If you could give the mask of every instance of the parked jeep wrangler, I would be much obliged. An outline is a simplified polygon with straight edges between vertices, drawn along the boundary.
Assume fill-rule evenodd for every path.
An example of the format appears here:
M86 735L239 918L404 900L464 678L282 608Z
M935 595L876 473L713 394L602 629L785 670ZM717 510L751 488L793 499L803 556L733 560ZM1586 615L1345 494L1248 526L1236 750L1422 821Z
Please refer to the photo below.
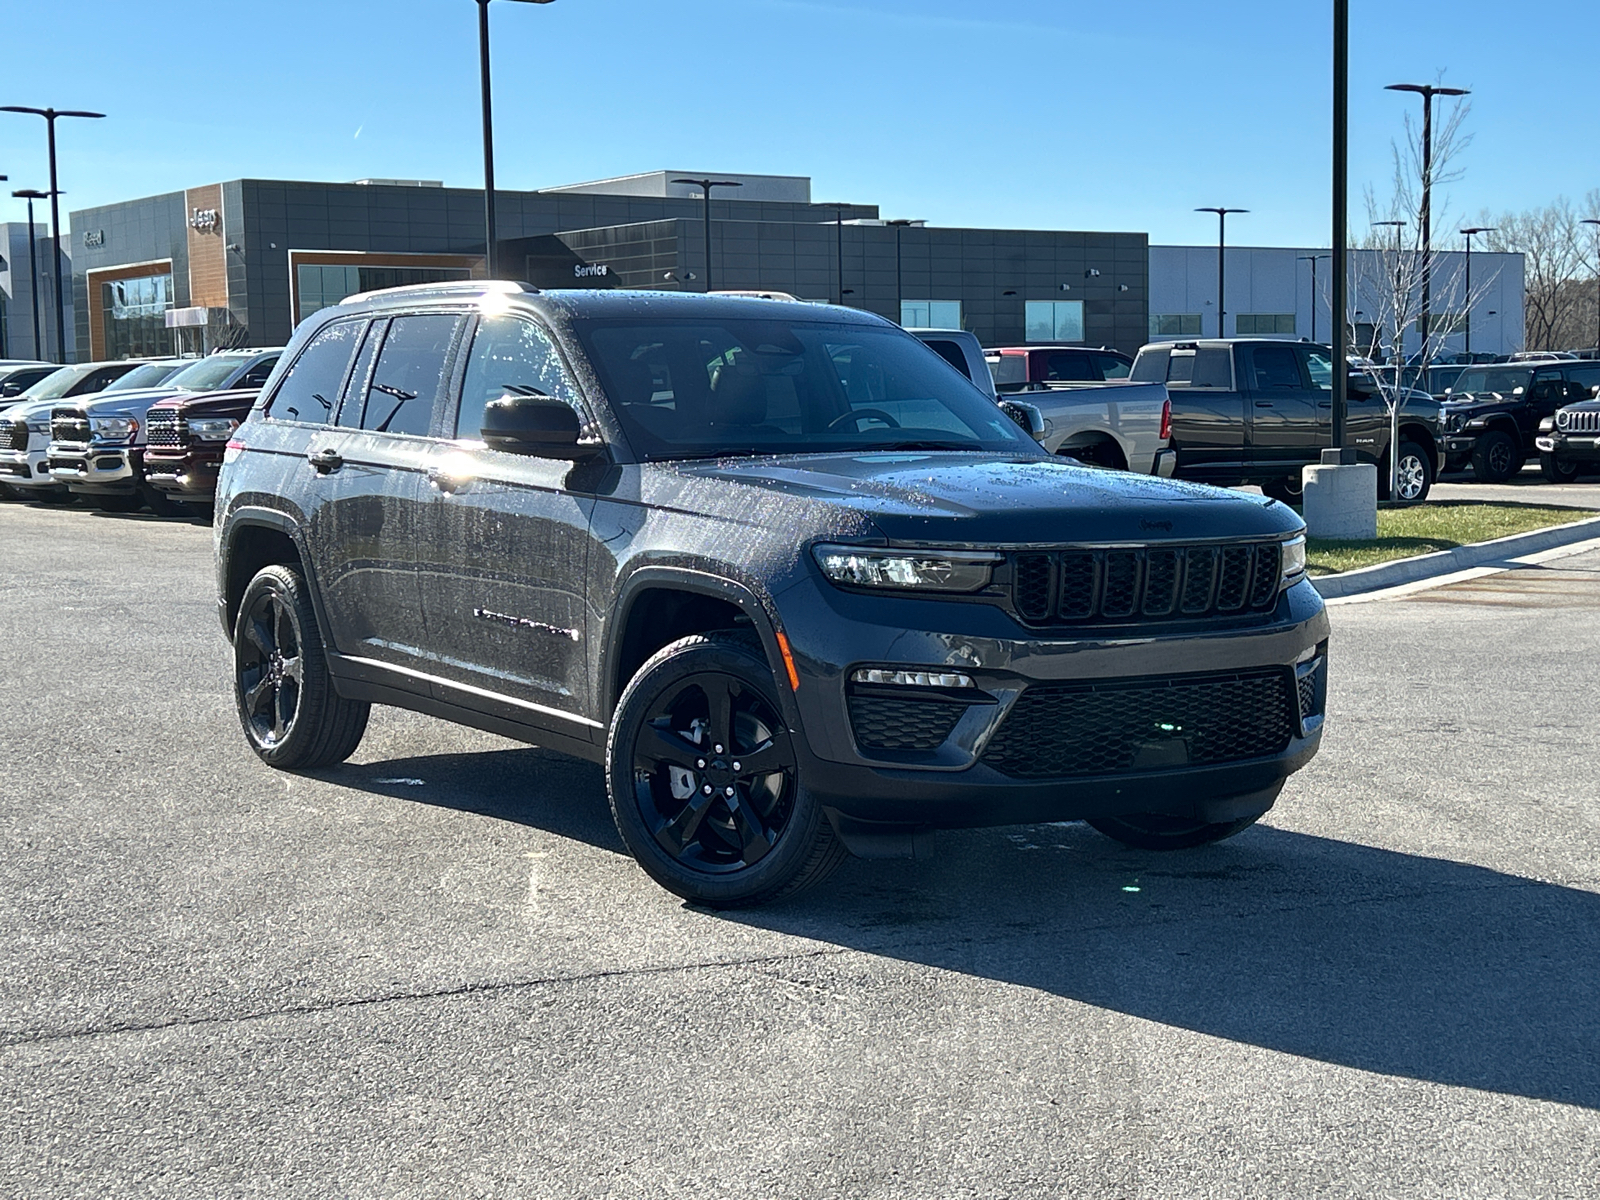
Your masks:
M1265 498L1085 467L1048 456L987 397L895 325L862 311L770 300L616 290L538 292L522 284L461 281L357 295L305 321L225 454L214 520L219 614L232 643L236 702L246 740L264 762L283 769L330 766L356 750L372 703L399 705L604 763L612 816L646 872L676 894L714 906L767 901L824 877L847 853L905 853L926 829L1082 818L1125 844L1160 849L1213 843L1253 824L1320 744L1329 621L1304 572L1303 524L1290 508Z
M1464 470L1469 464L1478 482L1501 483L1519 472L1529 456L1540 452L1536 444L1541 422L1554 416L1560 407L1587 399L1600 380L1600 364L1567 359L1468 366L1456 380L1441 409L1447 470Z
M1600 473L1600 384L1593 389L1592 397L1566 406L1541 422L1535 439L1542 475L1551 482L1571 483L1584 473Z

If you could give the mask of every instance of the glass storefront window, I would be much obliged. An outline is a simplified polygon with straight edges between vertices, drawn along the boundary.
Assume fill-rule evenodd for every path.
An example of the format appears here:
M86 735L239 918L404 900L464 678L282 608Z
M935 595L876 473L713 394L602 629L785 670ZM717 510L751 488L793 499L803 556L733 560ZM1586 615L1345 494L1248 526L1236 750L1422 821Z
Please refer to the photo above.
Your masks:
M471 278L466 267L420 267L364 265L299 264L297 270L298 310L296 323L318 311L336 304L348 296L363 292L414 284Z
M1149 321L1149 335L1152 339L1170 337L1201 336L1201 314L1192 314L1151 314Z
M1238 336L1292 335L1296 333L1296 316L1292 313L1240 313L1235 316L1235 331Z
M1082 342L1084 338L1083 301L1026 301L1025 306L1025 340L1029 342Z
M174 352L173 332L165 326L165 314L173 305L172 275L167 274L102 282L101 289L106 358L110 359L171 356Z
M907 328L927 328L961 330L961 302L957 300L902 300L900 325Z

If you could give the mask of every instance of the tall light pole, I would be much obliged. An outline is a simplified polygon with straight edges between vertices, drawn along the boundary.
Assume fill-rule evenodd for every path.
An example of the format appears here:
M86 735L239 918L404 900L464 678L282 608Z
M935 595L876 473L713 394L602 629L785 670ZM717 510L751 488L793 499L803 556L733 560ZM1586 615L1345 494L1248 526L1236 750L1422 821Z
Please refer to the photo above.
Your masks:
M1231 213L1245 213L1250 210L1239 208L1214 207L1200 207L1193 211L1216 213L1219 219L1218 258L1218 338L1226 338L1225 319L1225 216Z
M1348 265L1348 0L1334 0L1332 40L1332 195L1331 268L1332 272L1331 307L1334 326L1332 343L1333 359L1331 399L1331 447L1341 451L1344 446L1348 377L1349 315L1347 311Z
M1597 326L1596 357L1600 359L1600 219L1592 218L1583 218L1580 223L1588 224L1596 227L1597 249L1596 272L1597 300Z
M1407 222L1401 220L1384 220L1371 222L1375 226L1384 226L1393 227L1395 231L1395 257L1393 267L1394 341L1392 347L1397 368L1401 363L1403 358L1402 301L1401 293L1401 267L1400 260L1402 252L1401 231Z
M895 228L896 268L896 324L901 323L903 316L903 287L901 241L902 232L905 227L911 226L914 222L909 219L891 219L885 223Z
M38 275L36 259L36 236L34 232L34 223L33 200L47 198L46 194L36 189L23 189L12 192L13 197L27 200L31 304L35 358L42 361L43 355L41 335L38 289Z
M825 202L817 206L834 209L835 215L836 237L836 292L835 303L842 305L844 292L843 283L842 224L843 210L853 206L843 202Z
M1312 342L1316 342L1317 272L1317 262L1322 259L1327 259L1332 256L1328 254L1315 254L1306 256L1298 256L1297 261L1306 261L1310 262L1311 302L1311 329L1310 338Z
M493 151L489 23L489 0L476 0L479 10L478 19L482 116L484 151L485 228L486 237L485 270L489 278L495 278L499 270ZM516 0L516 2L546 4L553 0Z
M1433 85L1397 84L1387 85L1386 89L1421 94L1423 101L1423 146L1422 193L1420 211L1420 233L1423 255L1421 306L1418 321L1419 332L1425 343L1430 331L1431 307L1431 197L1432 175L1432 137L1431 116L1432 98L1436 95L1457 97L1470 94L1469 89L1451 88Z
M704 204L705 280L704 292L710 293L713 289L711 226L710 201L712 188L720 186L725 187L742 187L741 182L709 179L678 178L671 181L675 183L693 185L702 188Z
M55 127L56 120L61 117L95 119L103 118L105 114L96 112L20 106L0 106L0 111L37 115L45 119L47 125L53 253L53 271L58 330L58 356L61 363L67 363L65 344L65 296L62 284L59 196Z
M1465 351L1469 364L1471 360L1471 344L1472 322L1471 308L1473 301L1472 293L1471 270L1472 236L1494 231L1498 227L1470 227L1459 231L1466 238L1465 284Z

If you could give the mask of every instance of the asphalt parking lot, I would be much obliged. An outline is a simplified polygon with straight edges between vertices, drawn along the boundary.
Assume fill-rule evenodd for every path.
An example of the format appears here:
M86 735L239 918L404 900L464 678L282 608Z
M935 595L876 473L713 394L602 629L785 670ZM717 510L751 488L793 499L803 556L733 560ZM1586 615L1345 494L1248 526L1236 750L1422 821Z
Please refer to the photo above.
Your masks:
M1593 665L1600 657L1600 552L1396 600L1335 607L1331 723L1323 752L1262 824L1220 847L1163 856L1126 850L1079 824L940 834L932 862L849 863L825 886L772 909L727 916L689 909L654 886L620 850L595 766L409 714L381 709L352 764L314 777L274 774L251 757L236 727L211 589L209 528L197 524L0 505L0 735L5 841L0 867L0 1193L30 1197L423 1197L446 1196L942 1197L1585 1196L1600 1178L1600 751Z

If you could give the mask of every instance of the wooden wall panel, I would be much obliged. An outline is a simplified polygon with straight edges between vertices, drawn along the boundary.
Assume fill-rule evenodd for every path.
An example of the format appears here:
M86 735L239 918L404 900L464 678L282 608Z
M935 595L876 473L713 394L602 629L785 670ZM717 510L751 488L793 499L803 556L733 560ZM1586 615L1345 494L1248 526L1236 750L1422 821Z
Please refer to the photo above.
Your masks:
M190 306L224 309L228 304L226 241L222 207L222 189L220 183L187 190L185 194L185 218L188 225L187 235Z

